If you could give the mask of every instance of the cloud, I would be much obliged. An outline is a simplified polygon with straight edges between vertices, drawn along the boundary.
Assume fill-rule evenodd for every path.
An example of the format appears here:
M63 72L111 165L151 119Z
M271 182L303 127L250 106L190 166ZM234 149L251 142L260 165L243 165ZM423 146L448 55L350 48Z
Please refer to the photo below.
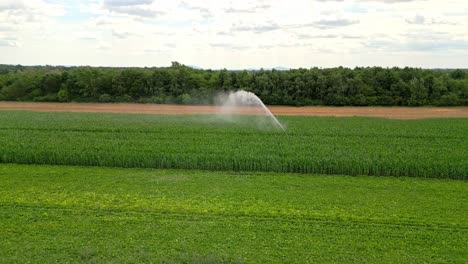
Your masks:
M450 22L448 21L435 18L426 18L425 16L419 15L417 15L413 17L408 19L405 19L406 22L410 24L423 25L456 25L457 23Z
M231 31L243 32L247 32L262 33L269 32L281 29L282 27L279 25L275 23L270 22L262 25L233 25L231 29Z
M222 31L218 31L216 35L225 35L223 36L233 35L233 32L244 32L263 33L270 32L283 29L288 30L286 29L299 28L304 28L313 27L321 29L325 29L337 27L342 27L349 26L360 22L356 20L342 19L332 19L328 20L324 19L313 22L301 24L287 24L281 25L274 22L269 22L262 24L255 25L235 24L231 26L230 32Z
M152 4L153 0L104 0L104 6L109 8L134 6L143 5L147 5Z
M182 1L181 4L181 6L185 8L190 10L199 12L202 16L203 18L207 19L213 16L212 12L206 7L195 5L187 1Z
M209 45L213 48L219 48L235 50L243 50L248 49L251 47L244 45L237 45L229 43L212 43Z
M305 44L299 43L283 43L275 45L275 47L288 48L292 48L290 47L296 48L305 46Z
M358 24L359 22L358 20L340 19L330 19L332 20L327 19L323 19L313 23L313 25L319 28L325 28L342 27L349 26L354 24Z
M210 46L214 48L224 48L232 46L230 45L232 44L224 43L211 43Z
M332 53L336 52L333 49L329 48L317 47L317 43L302 43L296 42L298 43L293 42L290 42L286 43L281 43L273 46L273 48L279 48L290 49L292 48L297 49L302 48L306 48L308 52L315 53Z
M148 8L143 7L125 6L121 6L117 7L114 7L110 9L112 11L118 13L127 14L127 15L143 17L150 18L155 17L158 15L164 14L164 12L160 11L155 11Z
M442 15L456 17L462 16L460 17L464 17L468 16L468 9L464 9L466 10L453 11L449 12L446 12Z
M95 24L96 26L111 25L112 23L109 19L105 19L101 18L97 20L96 19Z
M164 12L160 11L153 10L150 5L153 3L153 0L105 0L103 4L104 8L112 12L134 16L148 18L152 18L158 15L164 14Z
M360 23L360 21L358 20L342 19L322 19L317 21L309 23L297 24L285 25L286 28L305 28L314 27L320 29L327 29L340 27L344 27Z
M113 36L120 39L125 39L132 36L133 34L134 36L134 34L127 32L118 32L114 30L112 32L112 36Z
M65 12L62 4L55 4L45 1L35 1L31 0L27 1L15 0L0 0L0 32L11 31L16 31L16 35L22 29L29 28L27 29L42 30L40 28L47 23L53 23L54 20L64 15Z
M362 5L356 4L354 4L348 7L345 7L344 11L345 10L347 12L360 14L364 14L369 12L368 8Z
M228 13L254 13L256 12L255 9L236 9L231 7L231 8L226 9L225 12Z
M461 40L451 41L439 41L423 40L421 41L413 41L406 44L406 46L408 50L420 51L438 51L459 50L468 50L468 41Z
M410 19L406 19L405 21L410 24L424 24L426 20L424 16L418 15L414 16L416 17Z
M1 11L10 10L15 10L24 9L26 6L20 0L16 1L12 0L2 0L0 3L0 13Z
M426 1L424 0L360 0L360 2L371 2L384 3L388 4L399 3L405 3L419 1ZM342 2L345 0L318 0L316 1L323 2Z
M0 25L0 32L10 32L14 30L15 29L11 26L7 25Z
M259 11L265 10L270 8L271 6L272 5L264 4L262 5L257 5L252 7L244 8L234 8L232 7L225 9L226 14L227 13L256 13Z
M100 41L97 47L100 50L109 51L112 47L113 46L108 43L104 42L101 41L101 43Z
M97 41L98 39L94 37L79 37L76 39L80 40L87 41Z
M0 47L15 47L17 46L17 42L12 40L0 39Z
M352 35L341 35L341 38L346 39L360 39L365 38L364 36Z
M276 47L273 45L259 45L258 48L263 49L270 49Z
M372 39L368 41L361 44L369 51L396 51L401 49L402 48L402 44L401 43L394 40L382 39Z
M401 38L394 38L387 36L374 36L369 38L367 42L363 43L367 49L375 51L398 52L446 52L456 50L468 50L468 40L456 38L446 33L439 33L431 31L402 34L403 39Z
M172 54L179 60L209 68L214 67L240 68L243 64L248 67L261 63L265 66L282 65L286 64L295 67L315 65L324 67L340 65L402 65L415 62L415 55L434 64L467 66L465 58L468 53L465 24L468 11L465 0L449 0L442 5L436 0L355 0L351 1L301 0L296 1L286 0L177 0L87 0L83 1L37 0L0 0L0 61L18 63L42 63L132 65L170 64ZM460 55L453 60L448 57L455 53ZM384 31L386 36L377 36ZM217 56L211 56L214 50ZM423 66L430 65L419 62Z
M235 50L239 50L239 51L248 49L251 47L247 46L232 46L231 49Z
M168 50L160 49L144 49L143 52L146 53L164 53L168 52Z
M365 0L363 1L372 2L379 2L392 4L393 3L403 3L419 1L426 1L424 0Z
M166 36L164 37L174 36L175 34L175 32L171 31L156 30L158 31L152 33L156 36Z
M298 33L300 34L296 34L299 39L334 39L338 38L347 39L360 39L364 38L363 36L351 35L346 35L330 34L314 35L304 34Z

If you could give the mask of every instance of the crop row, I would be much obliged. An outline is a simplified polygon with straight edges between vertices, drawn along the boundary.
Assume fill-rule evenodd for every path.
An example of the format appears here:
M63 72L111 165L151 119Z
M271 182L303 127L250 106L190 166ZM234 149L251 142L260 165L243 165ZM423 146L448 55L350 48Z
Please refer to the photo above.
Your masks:
M204 116L200 115L186 116L62 113L42 113L2 111L0 115L0 162L10 163L80 165L123 167L171 168L246 171L266 171L357 175L397 176L466 179L468 172L468 122L464 119L434 119L409 121L368 118L280 117L287 127L286 133L269 128L265 120L258 117L240 117L226 121L215 116Z

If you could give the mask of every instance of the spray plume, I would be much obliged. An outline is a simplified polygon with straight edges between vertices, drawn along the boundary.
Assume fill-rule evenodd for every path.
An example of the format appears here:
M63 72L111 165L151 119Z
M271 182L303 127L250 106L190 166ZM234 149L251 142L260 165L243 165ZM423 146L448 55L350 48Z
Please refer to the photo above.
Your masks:
M215 101L219 105L221 105L220 112L224 115L231 116L231 118L233 114L249 114L253 113L262 116L266 116L275 127L285 131L284 127L265 105L259 97L254 94L254 93L242 90L240 90L235 92L231 92L227 94L222 94L218 95Z

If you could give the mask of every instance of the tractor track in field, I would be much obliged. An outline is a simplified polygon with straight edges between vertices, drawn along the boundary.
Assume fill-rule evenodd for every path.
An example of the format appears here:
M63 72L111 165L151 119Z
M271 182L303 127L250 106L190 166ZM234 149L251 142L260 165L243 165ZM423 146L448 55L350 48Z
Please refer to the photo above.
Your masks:
M345 117L354 116L377 117L396 119L452 118L468 118L468 107L341 107L319 106L294 107L292 106L269 106L270 111L275 115L294 116L330 116ZM223 112L222 107L218 106L196 105L178 105L144 104L112 103L47 103L25 102L0 102L0 110L20 110L50 112L92 112L115 113L166 114L214 114ZM236 114L263 114L263 110L259 107L239 107L230 112Z

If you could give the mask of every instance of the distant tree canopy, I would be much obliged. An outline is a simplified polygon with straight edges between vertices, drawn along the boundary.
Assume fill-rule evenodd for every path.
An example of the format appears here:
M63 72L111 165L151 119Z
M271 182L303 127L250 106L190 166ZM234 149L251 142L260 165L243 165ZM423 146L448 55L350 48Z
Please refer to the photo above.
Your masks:
M224 91L244 90L254 92L267 104L274 105L331 105L342 106L346 105L363 106L379 105L386 106L414 106L429 105L464 106L468 105L468 73L463 70L433 70L414 68L386 68L376 67L364 68L296 69L287 71L267 70L250 71L206 70L194 69L173 61L171 68L127 68L43 66L0 65L0 100L18 101L79 102L129 102L152 103L203 104L212 104L216 93Z

